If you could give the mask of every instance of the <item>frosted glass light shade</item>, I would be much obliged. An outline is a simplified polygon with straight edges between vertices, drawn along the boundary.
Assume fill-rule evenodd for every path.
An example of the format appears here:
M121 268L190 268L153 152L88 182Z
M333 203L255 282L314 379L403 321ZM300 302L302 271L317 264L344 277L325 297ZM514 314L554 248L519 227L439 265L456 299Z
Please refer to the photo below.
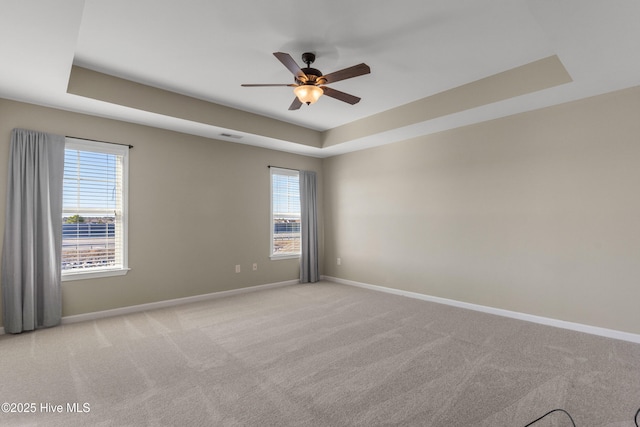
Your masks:
M298 86L294 88L294 92L297 97L300 101L309 105L314 103L323 95L323 91L320 87L312 85L303 85Z

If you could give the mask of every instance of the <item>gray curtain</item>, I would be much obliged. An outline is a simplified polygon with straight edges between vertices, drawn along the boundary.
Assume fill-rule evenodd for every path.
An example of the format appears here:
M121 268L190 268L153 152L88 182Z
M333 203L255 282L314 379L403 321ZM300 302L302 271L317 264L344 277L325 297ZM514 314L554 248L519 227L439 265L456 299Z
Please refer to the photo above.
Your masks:
M301 225L301 247L300 280L301 283L315 282L319 281L318 258L317 223L316 182L316 176L315 172L309 171L300 171L299 175L300 183Z
M6 213L2 258L2 273L1 278L4 328L7 333L16 333L59 324L61 319L61 272L62 198L65 137L15 128L12 132L8 169Z

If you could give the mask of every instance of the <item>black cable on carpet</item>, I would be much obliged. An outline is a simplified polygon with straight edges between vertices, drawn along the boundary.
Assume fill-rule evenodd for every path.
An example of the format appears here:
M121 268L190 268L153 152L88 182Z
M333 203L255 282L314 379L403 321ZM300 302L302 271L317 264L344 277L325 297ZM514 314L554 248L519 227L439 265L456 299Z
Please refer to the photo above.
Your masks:
M562 412L566 414L569 418L570 419L573 426L573 427L577 427L573 419L569 413L566 410L562 409L555 409L548 412L542 416L533 421L523 427L528 427L534 424L543 419L549 415L555 412ZM636 427L640 427L638 419L640 414L640 407L634 416L634 420Z

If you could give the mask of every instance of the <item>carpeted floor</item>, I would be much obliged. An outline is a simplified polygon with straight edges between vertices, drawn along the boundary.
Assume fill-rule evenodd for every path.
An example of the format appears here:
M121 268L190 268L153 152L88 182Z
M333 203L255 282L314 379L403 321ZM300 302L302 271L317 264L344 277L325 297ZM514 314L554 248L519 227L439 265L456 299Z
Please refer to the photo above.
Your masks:
M634 414L640 405L640 345L570 331L332 283L290 286L164 309L0 337L0 402L14 403L12 410L35 409L35 413L0 413L0 425L91 426L140 426L149 425L204 426L523 426L553 408L564 408L572 415L578 427L632 427ZM534 426L572 426L567 416L557 412Z

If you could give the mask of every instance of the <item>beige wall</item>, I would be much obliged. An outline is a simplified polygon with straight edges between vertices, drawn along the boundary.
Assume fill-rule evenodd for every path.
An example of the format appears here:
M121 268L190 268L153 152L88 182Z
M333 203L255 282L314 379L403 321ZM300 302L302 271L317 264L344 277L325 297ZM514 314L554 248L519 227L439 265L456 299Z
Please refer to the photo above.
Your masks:
M640 181L640 87L563 105L518 115L382 147L321 160L10 101L0 100L0 186L0 230L4 227L6 172L10 130L17 127L136 145L131 152L130 203L130 272L127 276L63 283L63 312L66 316L298 278L297 260L269 261L269 185L267 164L318 171L319 175L320 213L325 232L321 271L326 275L499 308L640 334L640 199L637 192ZM241 274L234 273L235 263L243 265ZM254 261L260 265L256 273L249 268Z
M331 158L324 161L325 213L325 275L530 314L640 334L640 87L628 90L479 124L399 143ZM342 265L336 266L336 257L341 257Z
M131 144L135 146L130 152L130 176L129 263L132 270L125 276L63 283L63 316L85 313L257 285L297 279L299 275L298 260L269 261L269 165L318 171L319 192L322 196L321 160L254 147L209 139L0 99L0 230L4 230L6 171L11 129L18 127L66 135ZM242 265L242 273L235 274L235 264ZM251 271L251 265L258 262L258 272ZM318 206L322 213L322 199Z

